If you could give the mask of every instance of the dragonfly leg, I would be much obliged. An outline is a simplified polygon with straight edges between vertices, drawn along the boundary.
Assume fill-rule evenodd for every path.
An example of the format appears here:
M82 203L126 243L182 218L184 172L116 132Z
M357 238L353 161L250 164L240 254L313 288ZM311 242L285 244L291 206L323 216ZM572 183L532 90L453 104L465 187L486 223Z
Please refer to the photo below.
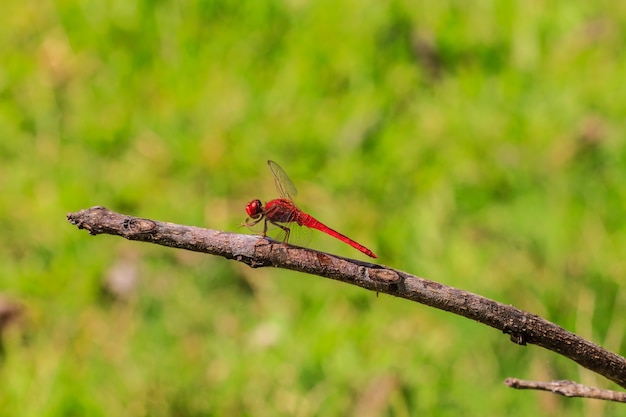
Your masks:
M260 217L255 219L255 218L248 217L245 221L241 226L251 227L255 225L260 222L263 218L261 215Z
M280 228L285 232L285 236L283 240L284 243L287 243L289 239L290 235L290 228L279 223L269 220L271 223ZM266 221L265 229L267 229L267 223Z

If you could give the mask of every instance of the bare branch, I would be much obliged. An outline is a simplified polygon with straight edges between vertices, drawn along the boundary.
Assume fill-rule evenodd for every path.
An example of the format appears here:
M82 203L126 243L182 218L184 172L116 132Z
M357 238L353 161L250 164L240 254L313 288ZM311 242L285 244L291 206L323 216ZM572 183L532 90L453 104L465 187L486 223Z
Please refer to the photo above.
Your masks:
M580 397L598 399L619 402L626 402L626 393L617 391L599 389L579 384L572 381L563 380L548 382L543 382L522 380L515 378L507 378L504 383L511 388L541 390L548 391L568 397Z
M536 315L493 300L384 266L350 259L281 243L255 236L230 233L139 218L113 212L103 207L94 207L79 212L67 214L67 219L73 224L93 235L104 234L118 235L130 240L137 240L177 248L217 255L243 262L252 267L273 266L307 273L337 280L378 292L404 298L469 318L497 329L510 336L511 341L519 345L534 344L560 354L626 388L626 359L574 334Z

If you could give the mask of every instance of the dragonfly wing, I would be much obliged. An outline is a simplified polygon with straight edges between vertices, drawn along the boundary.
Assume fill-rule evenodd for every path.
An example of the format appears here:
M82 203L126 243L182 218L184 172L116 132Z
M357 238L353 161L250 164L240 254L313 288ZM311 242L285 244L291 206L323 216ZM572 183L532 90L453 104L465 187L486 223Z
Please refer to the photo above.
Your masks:
M295 246L308 247L313 237L313 233L312 229L303 226L299 226L296 222L289 223L280 223L290 229L288 239L286 231L274 224L271 234L268 231L268 235L274 239L281 242L285 242Z
M268 160L268 165L274 177L276 187L277 191L281 197L289 200L294 201L297 194L297 190L293 183L283 169L274 161Z

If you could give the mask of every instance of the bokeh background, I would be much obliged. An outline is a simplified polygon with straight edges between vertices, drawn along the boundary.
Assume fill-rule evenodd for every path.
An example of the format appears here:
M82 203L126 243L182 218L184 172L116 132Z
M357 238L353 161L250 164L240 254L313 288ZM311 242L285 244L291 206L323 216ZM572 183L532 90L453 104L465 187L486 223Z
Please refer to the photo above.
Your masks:
M616 352L626 354L625 325L626 77L626 2L454 1L429 2L353 0L220 1L26 0L4 2L0 28L0 277L3 311L0 410L2 416L430 416L626 415L623 406L508 389L501 382L508 376L540 380L569 379L601 387L616 387L567 360L533 346L519 347L493 329L440 311L321 278L275 269L252 269L232 261L105 236L91 237L67 223L65 213L97 205L135 216L238 232L248 200L277 196L265 160L278 160L299 187L299 206L377 252L381 263L527 309ZM366 256L318 232L310 247L361 259Z

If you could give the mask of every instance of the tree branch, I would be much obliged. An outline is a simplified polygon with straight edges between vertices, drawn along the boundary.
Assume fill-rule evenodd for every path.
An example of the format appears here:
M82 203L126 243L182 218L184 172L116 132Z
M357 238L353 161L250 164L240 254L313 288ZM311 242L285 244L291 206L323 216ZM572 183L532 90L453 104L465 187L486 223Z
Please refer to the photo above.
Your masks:
M507 378L504 383L511 388L522 389L531 389L548 391L568 397L578 397L591 398L626 403L626 393L624 392L600 389L579 384L572 381L563 380L548 382L543 382L522 380L515 378Z
M337 280L370 290L408 299L480 322L510 335L511 341L519 345L534 344L560 354L626 388L626 359L574 334L536 315L469 292L450 287L388 267L341 257L326 253L285 244L251 235L236 234L133 217L113 212L103 207L93 207L89 209L67 214L68 221L93 235L106 234L121 236L127 239L148 242L166 246L217 255L242 262L254 268L268 266L278 267L307 273Z

